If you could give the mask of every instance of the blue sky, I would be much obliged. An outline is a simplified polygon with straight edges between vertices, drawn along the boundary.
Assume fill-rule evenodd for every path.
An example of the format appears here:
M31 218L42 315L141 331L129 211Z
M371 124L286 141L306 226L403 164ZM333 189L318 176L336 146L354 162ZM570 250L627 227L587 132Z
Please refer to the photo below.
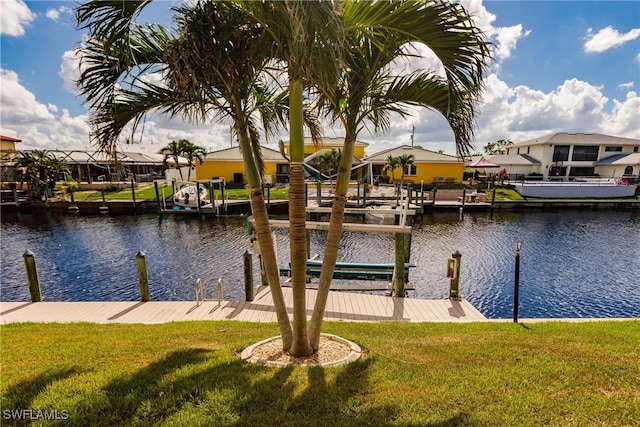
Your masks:
M474 16L477 23L494 44L494 59L487 74L487 87L480 104L475 146L479 151L486 142L507 139L518 142L555 132L576 132L599 133L640 139L640 1L613 2L609 1L492 1L466 0L461 2ZM71 53L82 42L83 32L76 29L73 9L76 3L69 1L34 1L0 0L0 134L23 139L22 148L88 148L90 128L87 123L87 112L80 98L73 94L72 80L77 76L77 61ZM402 144L408 144L414 125L416 143L431 149L454 153L453 136L442 118L428 111L416 111L414 116L406 120L394 120L390 133L383 135L360 134L360 139L371 144L368 153ZM139 151L156 151L173 139L186 138L210 150L229 146L228 125L215 123L205 128L161 117L149 117L144 134L136 137L137 144L128 149ZM144 18L157 22L169 23L168 9L179 1L157 1L147 12ZM434 63L428 56L422 61L416 61L415 67ZM328 136L340 136L340 129L325 129Z

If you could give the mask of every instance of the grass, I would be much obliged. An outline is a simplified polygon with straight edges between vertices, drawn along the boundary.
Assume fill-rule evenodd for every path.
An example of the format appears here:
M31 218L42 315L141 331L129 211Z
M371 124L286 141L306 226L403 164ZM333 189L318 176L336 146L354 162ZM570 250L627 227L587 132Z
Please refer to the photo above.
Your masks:
M135 188L136 200L156 200L156 195L153 183L138 183ZM232 200L250 200L250 191L247 189L225 189L225 198ZM112 192L105 192L105 200L132 200L131 188L128 187L121 190ZM102 201L102 193L99 191L76 191L73 199L77 201L92 200ZM274 188L270 190L270 200L288 200L288 188ZM159 191L162 196L164 187L164 198L171 197L172 193L171 186L161 186ZM215 193L215 197L219 199L221 195L220 190L216 188ZM266 201L267 194L265 190L264 196ZM70 200L69 195L66 200Z
M148 200L156 200L156 195L153 183L138 183L135 187L135 195L137 201ZM106 200L132 200L132 196L131 187L129 186L117 191L105 191L104 195ZM73 193L75 201L95 200L102 201L102 195L101 191L85 190L87 191L77 191ZM164 187L164 193L165 197L170 197L172 194L171 186L163 186L161 185L159 189L161 196ZM67 194L67 200L71 199Z
M241 348L277 333L276 325L235 322L183 322L158 325L24 324L2 326L0 390L3 426L13 423L3 415L11 409L55 410L68 416L63 425L111 425L358 426L426 426L485 425L490 426L591 425L624 426L640 424L639 343L640 321L617 322L516 324L510 323L438 324L380 323L327 323L324 330L358 342L367 353L361 361L335 368L270 368L242 363L236 355Z

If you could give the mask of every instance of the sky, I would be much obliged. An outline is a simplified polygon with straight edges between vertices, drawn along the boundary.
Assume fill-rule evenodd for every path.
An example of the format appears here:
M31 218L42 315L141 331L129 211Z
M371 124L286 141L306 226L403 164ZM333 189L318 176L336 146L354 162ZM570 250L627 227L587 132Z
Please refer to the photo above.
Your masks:
M492 60L486 74L486 88L479 101L474 145L478 153L486 143L502 139L520 142L557 132L595 133L640 139L640 1L502 1L460 0L492 43ZM81 45L86 32L77 29L74 12L75 1L42 1L0 0L0 134L21 139L17 149L91 149L88 112L73 83L78 76L78 58L73 51ZM455 145L452 132L442 117L426 109L415 109L410 117L394 119L388 132L379 136L363 129L358 139L368 143L367 154L413 142L425 148L455 155ZM185 138L210 151L226 148L233 144L227 123L211 123L206 126L197 126L182 120L153 115L148 117L130 145L120 144L125 151L157 152L170 141ZM171 25L170 8L181 2L175 1L154 1L141 20ZM409 68L435 65L429 56L409 64ZM343 135L340 129L325 127L324 135L338 138ZM265 146L277 148L277 141L264 141Z

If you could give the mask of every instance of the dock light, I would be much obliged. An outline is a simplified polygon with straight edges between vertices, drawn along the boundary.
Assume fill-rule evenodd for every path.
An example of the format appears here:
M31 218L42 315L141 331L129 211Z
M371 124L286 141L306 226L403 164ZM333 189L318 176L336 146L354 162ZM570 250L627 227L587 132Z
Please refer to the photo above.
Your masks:
M522 242L516 242L515 247L515 266L514 289L514 294L513 317L513 322L516 323L518 322L519 290L520 268L520 255L522 244Z

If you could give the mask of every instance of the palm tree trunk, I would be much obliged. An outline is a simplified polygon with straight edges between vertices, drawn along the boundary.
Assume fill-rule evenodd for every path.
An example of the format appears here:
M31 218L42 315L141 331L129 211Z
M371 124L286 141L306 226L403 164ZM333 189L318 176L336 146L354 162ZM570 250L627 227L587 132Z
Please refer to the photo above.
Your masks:
M292 330L280 283L279 271L277 261L272 234L269 227L269 221L268 214L264 200L264 196L261 188L251 188L251 196L252 210L254 218L256 231L266 273L277 316L277 320L283 344L283 351L289 351L292 344Z
M303 111L302 82L294 78L290 84L290 134L291 162L289 174L289 203L290 243L293 299L293 341L289 352L294 357L310 355L312 350L307 333L306 296L306 222L304 172L303 162L304 158Z
M339 246L342 234L342 227L344 220L344 212L346 204L346 196L349 182L355 143L357 135L347 135L343 148L337 175L335 192L328 230L317 295L309 328L309 338L314 351L318 351L321 330L325 309L337 259Z
M264 201L261 185L261 177L252 154L249 135L241 125L237 125L236 129L240 146L243 154L245 167L251 191L252 210L255 222L256 231L273 300L280 332L283 344L283 351L288 351L292 343L292 331L281 287L276 255L269 223L268 213Z

